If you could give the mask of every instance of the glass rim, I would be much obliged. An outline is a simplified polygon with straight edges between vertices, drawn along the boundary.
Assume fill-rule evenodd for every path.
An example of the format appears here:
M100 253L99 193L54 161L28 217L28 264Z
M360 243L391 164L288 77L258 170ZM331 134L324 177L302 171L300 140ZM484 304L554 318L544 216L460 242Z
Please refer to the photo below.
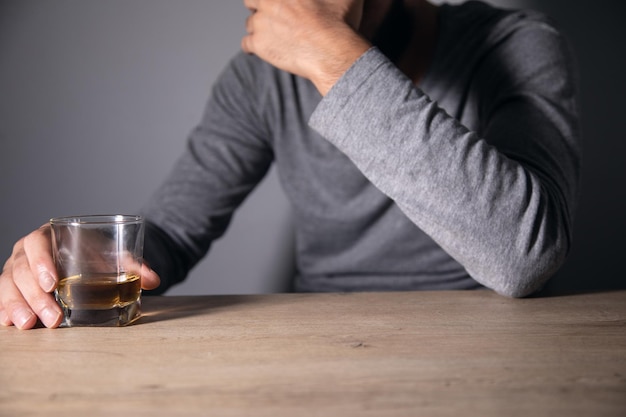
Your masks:
M139 215L111 214L96 214L94 215L82 215L68 216L54 217L49 220L50 224L69 225L75 226L82 225L128 224L139 223L143 222L143 217Z

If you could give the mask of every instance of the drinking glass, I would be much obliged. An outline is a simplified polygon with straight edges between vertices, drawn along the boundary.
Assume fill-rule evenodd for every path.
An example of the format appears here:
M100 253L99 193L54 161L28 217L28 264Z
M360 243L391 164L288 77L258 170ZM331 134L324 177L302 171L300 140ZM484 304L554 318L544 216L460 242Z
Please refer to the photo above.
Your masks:
M125 326L137 320L141 314L141 268L143 256L144 223L141 216L131 215L88 215L52 218L50 222L52 231L52 254L60 281L55 292L55 297L62 309L64 317L60 327L87 326Z

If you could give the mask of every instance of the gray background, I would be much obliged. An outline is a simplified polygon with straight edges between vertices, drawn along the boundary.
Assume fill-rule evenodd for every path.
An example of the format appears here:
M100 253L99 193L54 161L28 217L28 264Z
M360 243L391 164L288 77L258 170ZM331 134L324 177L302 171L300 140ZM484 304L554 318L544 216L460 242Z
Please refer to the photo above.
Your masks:
M7 258L15 241L53 216L88 213L134 213L165 176L185 145L186 135L199 120L212 83L229 59L238 51L247 12L240 1L169 0L0 0L0 258ZM585 154L584 189L576 225L575 246L567 264L549 285L552 292L626 287L621 264L624 246L626 197L624 151L622 131L625 89L625 49L620 40L626 39L622 2L605 0L593 2L565 0L490 1L509 7L531 7L551 14L574 45L580 63ZM239 210L227 235L215 244L208 257L194 269L186 282L168 293L173 294L226 293L267 293L287 290L291 269L291 212L272 171Z

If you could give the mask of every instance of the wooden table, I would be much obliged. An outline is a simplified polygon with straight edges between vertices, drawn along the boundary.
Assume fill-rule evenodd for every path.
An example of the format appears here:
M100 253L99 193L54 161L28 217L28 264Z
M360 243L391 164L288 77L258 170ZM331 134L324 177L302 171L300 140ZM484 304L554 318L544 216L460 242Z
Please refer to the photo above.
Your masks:
M87 328L18 330L12 327L0 329L0 416L306 416L626 416L626 292L618 292L516 300L504 298L489 291L334 294L288 294L241 296L144 297L145 316L136 324L125 328Z

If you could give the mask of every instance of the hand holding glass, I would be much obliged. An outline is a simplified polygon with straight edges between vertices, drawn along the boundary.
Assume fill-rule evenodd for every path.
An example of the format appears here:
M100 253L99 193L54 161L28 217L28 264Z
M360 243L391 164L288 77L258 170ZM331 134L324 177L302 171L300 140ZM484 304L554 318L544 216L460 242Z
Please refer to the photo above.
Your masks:
M139 216L113 215L97 215L55 218L50 221L52 232L52 254L60 279L55 294L56 299L63 311L64 317L61 327L84 326L124 326L137 320L141 314L141 269L143 253L143 240L144 228L143 219Z

